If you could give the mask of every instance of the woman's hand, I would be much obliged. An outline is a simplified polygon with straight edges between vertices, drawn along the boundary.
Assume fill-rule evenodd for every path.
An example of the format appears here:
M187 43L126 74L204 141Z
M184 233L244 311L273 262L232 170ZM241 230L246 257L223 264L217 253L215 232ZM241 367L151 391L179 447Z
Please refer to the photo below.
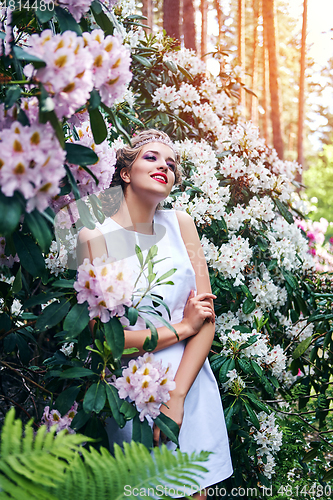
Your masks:
M184 403L185 397L177 394L175 390L170 392L170 400L166 403L167 407L161 404L160 411L170 418L176 422L180 429L181 428L184 412ZM161 432L158 426L154 423L153 430L153 436L154 446L158 446L160 443L160 438L163 443L167 442L167 438L164 433Z
M213 306L211 300L217 297L211 293L204 293L196 295L192 289L189 296L184 309L184 313L182 323L185 323L188 329L189 334L187 335L190 336L195 335L199 331L206 320L215 323L215 315Z

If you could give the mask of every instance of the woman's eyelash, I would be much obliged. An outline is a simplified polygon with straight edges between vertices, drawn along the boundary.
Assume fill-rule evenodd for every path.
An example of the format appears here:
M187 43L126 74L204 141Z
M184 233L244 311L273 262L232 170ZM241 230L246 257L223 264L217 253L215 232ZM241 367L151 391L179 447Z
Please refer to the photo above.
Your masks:
M152 160L156 160L156 157L153 155L147 155L143 157L145 158L144 159Z

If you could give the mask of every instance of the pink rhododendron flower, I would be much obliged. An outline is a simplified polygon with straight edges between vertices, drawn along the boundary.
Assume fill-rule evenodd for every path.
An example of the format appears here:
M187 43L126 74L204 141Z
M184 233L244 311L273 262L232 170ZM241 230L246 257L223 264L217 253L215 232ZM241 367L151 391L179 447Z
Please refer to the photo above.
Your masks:
M15 120L9 129L4 129L0 134L0 187L5 196L12 197L15 191L20 191L27 201L26 211L30 212L35 208L43 212L49 204L51 198L59 193L59 183L65 172L63 165L66 153L61 147L51 128L42 124L34 124L30 127L22 125Z
M140 356L136 359L129 362L128 367L123 370L121 377L117 378L114 384L119 392L119 397L123 399L128 397L135 402L137 408L140 412L139 420L143 421L146 415L155 418L159 415L161 404L167 402L170 398L169 392L175 388L174 375L170 368L170 362L166 368L162 366L162 360L155 361L153 353L145 353L144 356Z
M116 316L123 316L125 312L124 306L130 306L132 303L133 285L132 278L132 271L121 262L103 255L103 258L94 258L92 265L87 257L78 269L77 280L74 284L74 288L78 292L77 299L79 303L88 302L88 306L89 314L91 319L98 317L105 323L109 321L110 317Z
M71 434L76 433L70 426L74 417L77 413L78 403L74 401L74 403L70 410L62 417L59 411L55 410L50 410L49 406L46 406L42 416L41 423L46 425L49 432L52 426L57 425L56 432L57 433L65 429Z
M83 33L83 38L87 47L88 47L93 59L92 69L95 88L100 91L102 102L109 106L113 104L116 99L122 97L132 77L132 74L129 69L131 60L130 55L130 51L122 45L122 39L118 36L113 36L109 35L105 37L103 30L99 29L88 33Z
M68 10L72 15L77 22L79 22L83 14L85 14L89 9L92 2L92 0L59 0L59 5L68 9Z
M110 185L114 173L116 160L116 151L109 146L107 139L100 144L96 145L92 134L89 123L83 127L78 129L78 133L80 137L79 141L72 140L71 142L85 146L94 150L99 159L95 164L89 166L89 168L97 178L99 182L97 185L94 179L88 172L78 165L70 164L69 166L77 183L82 196L107 189Z
M86 103L93 88L92 69L92 57L89 51L84 45L83 38L72 31L65 31L64 33L53 35L52 30L44 30L40 35L34 34L29 38L30 47L25 50L45 61L46 66L38 69L33 72L34 78L42 83L51 96L54 104L54 108L58 118L67 117L71 116L77 109ZM31 68L29 64L24 70L25 74L29 77L31 76Z

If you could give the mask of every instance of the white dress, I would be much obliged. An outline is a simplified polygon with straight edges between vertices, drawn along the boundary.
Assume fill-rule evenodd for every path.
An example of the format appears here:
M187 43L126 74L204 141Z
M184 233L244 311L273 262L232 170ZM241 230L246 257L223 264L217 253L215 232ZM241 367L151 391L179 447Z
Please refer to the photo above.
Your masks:
M109 256L113 256L117 259L124 259L134 272L138 269L138 259L135 253L135 244L139 245L145 257L149 248L155 244L159 247L156 260L168 257L158 264L154 270L160 276L172 268L178 269L169 279L175 284L156 287L153 292L162 295L170 310L171 316L171 324L179 323L183 317L183 310L190 292L196 289L195 274L182 238L176 213L172 210L157 210L154 219L154 235L147 235L124 229L111 218L106 219L104 223L97 226L104 235ZM206 359L186 397L184 407L184 416L179 435L179 446L181 451L189 453L205 450L213 452L207 461L202 464L209 470L200 481L200 486L204 488L224 480L232 474L232 465L230 455L228 439L220 395L216 380L210 367L208 359ZM175 375L181 359L187 341L182 341L153 354L156 359L161 359L164 365L171 363L173 372ZM119 429L110 418L107 429L110 442L116 442L121 445L123 441L130 441L132 433L131 421L127 423L123 429ZM144 322L140 320L132 327L125 327L135 330L146 329ZM168 319L165 309L160 307L163 316ZM162 326L150 316L150 320L157 326ZM144 299L141 304L147 304Z

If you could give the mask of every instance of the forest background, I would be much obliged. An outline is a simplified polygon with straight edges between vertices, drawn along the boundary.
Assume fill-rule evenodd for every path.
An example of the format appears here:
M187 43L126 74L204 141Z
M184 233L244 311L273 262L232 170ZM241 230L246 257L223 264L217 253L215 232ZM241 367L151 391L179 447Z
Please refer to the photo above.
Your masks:
M95 447L108 446L103 422L111 413L120 427L133 419L133 439L151 448L151 432L138 401L126 402L117 385L109 384L113 375L122 380L120 360L123 353L123 332L117 317L123 315L132 323L142 314L152 333L144 345L149 352L156 344L156 330L149 319L163 303L162 297L153 296L154 308L145 311L131 302L103 305L86 291L98 292L91 280L88 289L69 261L75 254L75 237L82 224L92 228L104 218L102 206L94 193L108 187L114 166L115 150L141 127L159 127L171 135L181 156L184 179L168 201L169 206L189 212L195 220L205 252L216 302L217 333L209 358L220 387L230 439L234 471L219 499L228 497L232 488L258 488L258 497L266 497L265 489L274 486L274 498L330 498L332 481L332 375L333 371L331 214L332 202L332 113L322 96L332 85L332 60L320 73L319 82L306 46L307 4L304 0L303 30L289 13L288 4L282 0L213 2L107 2L71 0L25 4L15 0L1 10L1 167L0 172L1 236L1 413L8 416L2 433L0 485L9 497L45 498L49 495L94 498L83 472L81 462L63 450L96 438ZM112 498L121 498L121 481L115 486L112 477L125 481L128 467L132 467L134 484L150 480L139 475L155 466L143 452L133 448L124 460L118 451L115 462L103 451L112 472L107 484L96 459L85 453L86 467L100 499L118 487ZM178 455L177 462L165 453L158 468L174 480L194 469L193 461ZM142 272L148 271L148 292L160 278L154 272L154 249L144 257L137 251ZM12 405L23 422L33 416L39 445L33 448L33 433L27 430L20 445L20 425L13 423ZM76 439L60 433L56 439L44 435L43 423L78 432ZM175 443L178 435L173 423L156 416L159 425ZM98 318L93 340L88 327L89 316ZM310 118L315 115L327 125L318 131ZM211 35L208 16L218 27L218 36ZM68 467L58 460L52 466L52 456L67 459ZM65 467L55 483L53 469ZM316 132L316 150L308 140ZM44 469L39 465L49 457Z

